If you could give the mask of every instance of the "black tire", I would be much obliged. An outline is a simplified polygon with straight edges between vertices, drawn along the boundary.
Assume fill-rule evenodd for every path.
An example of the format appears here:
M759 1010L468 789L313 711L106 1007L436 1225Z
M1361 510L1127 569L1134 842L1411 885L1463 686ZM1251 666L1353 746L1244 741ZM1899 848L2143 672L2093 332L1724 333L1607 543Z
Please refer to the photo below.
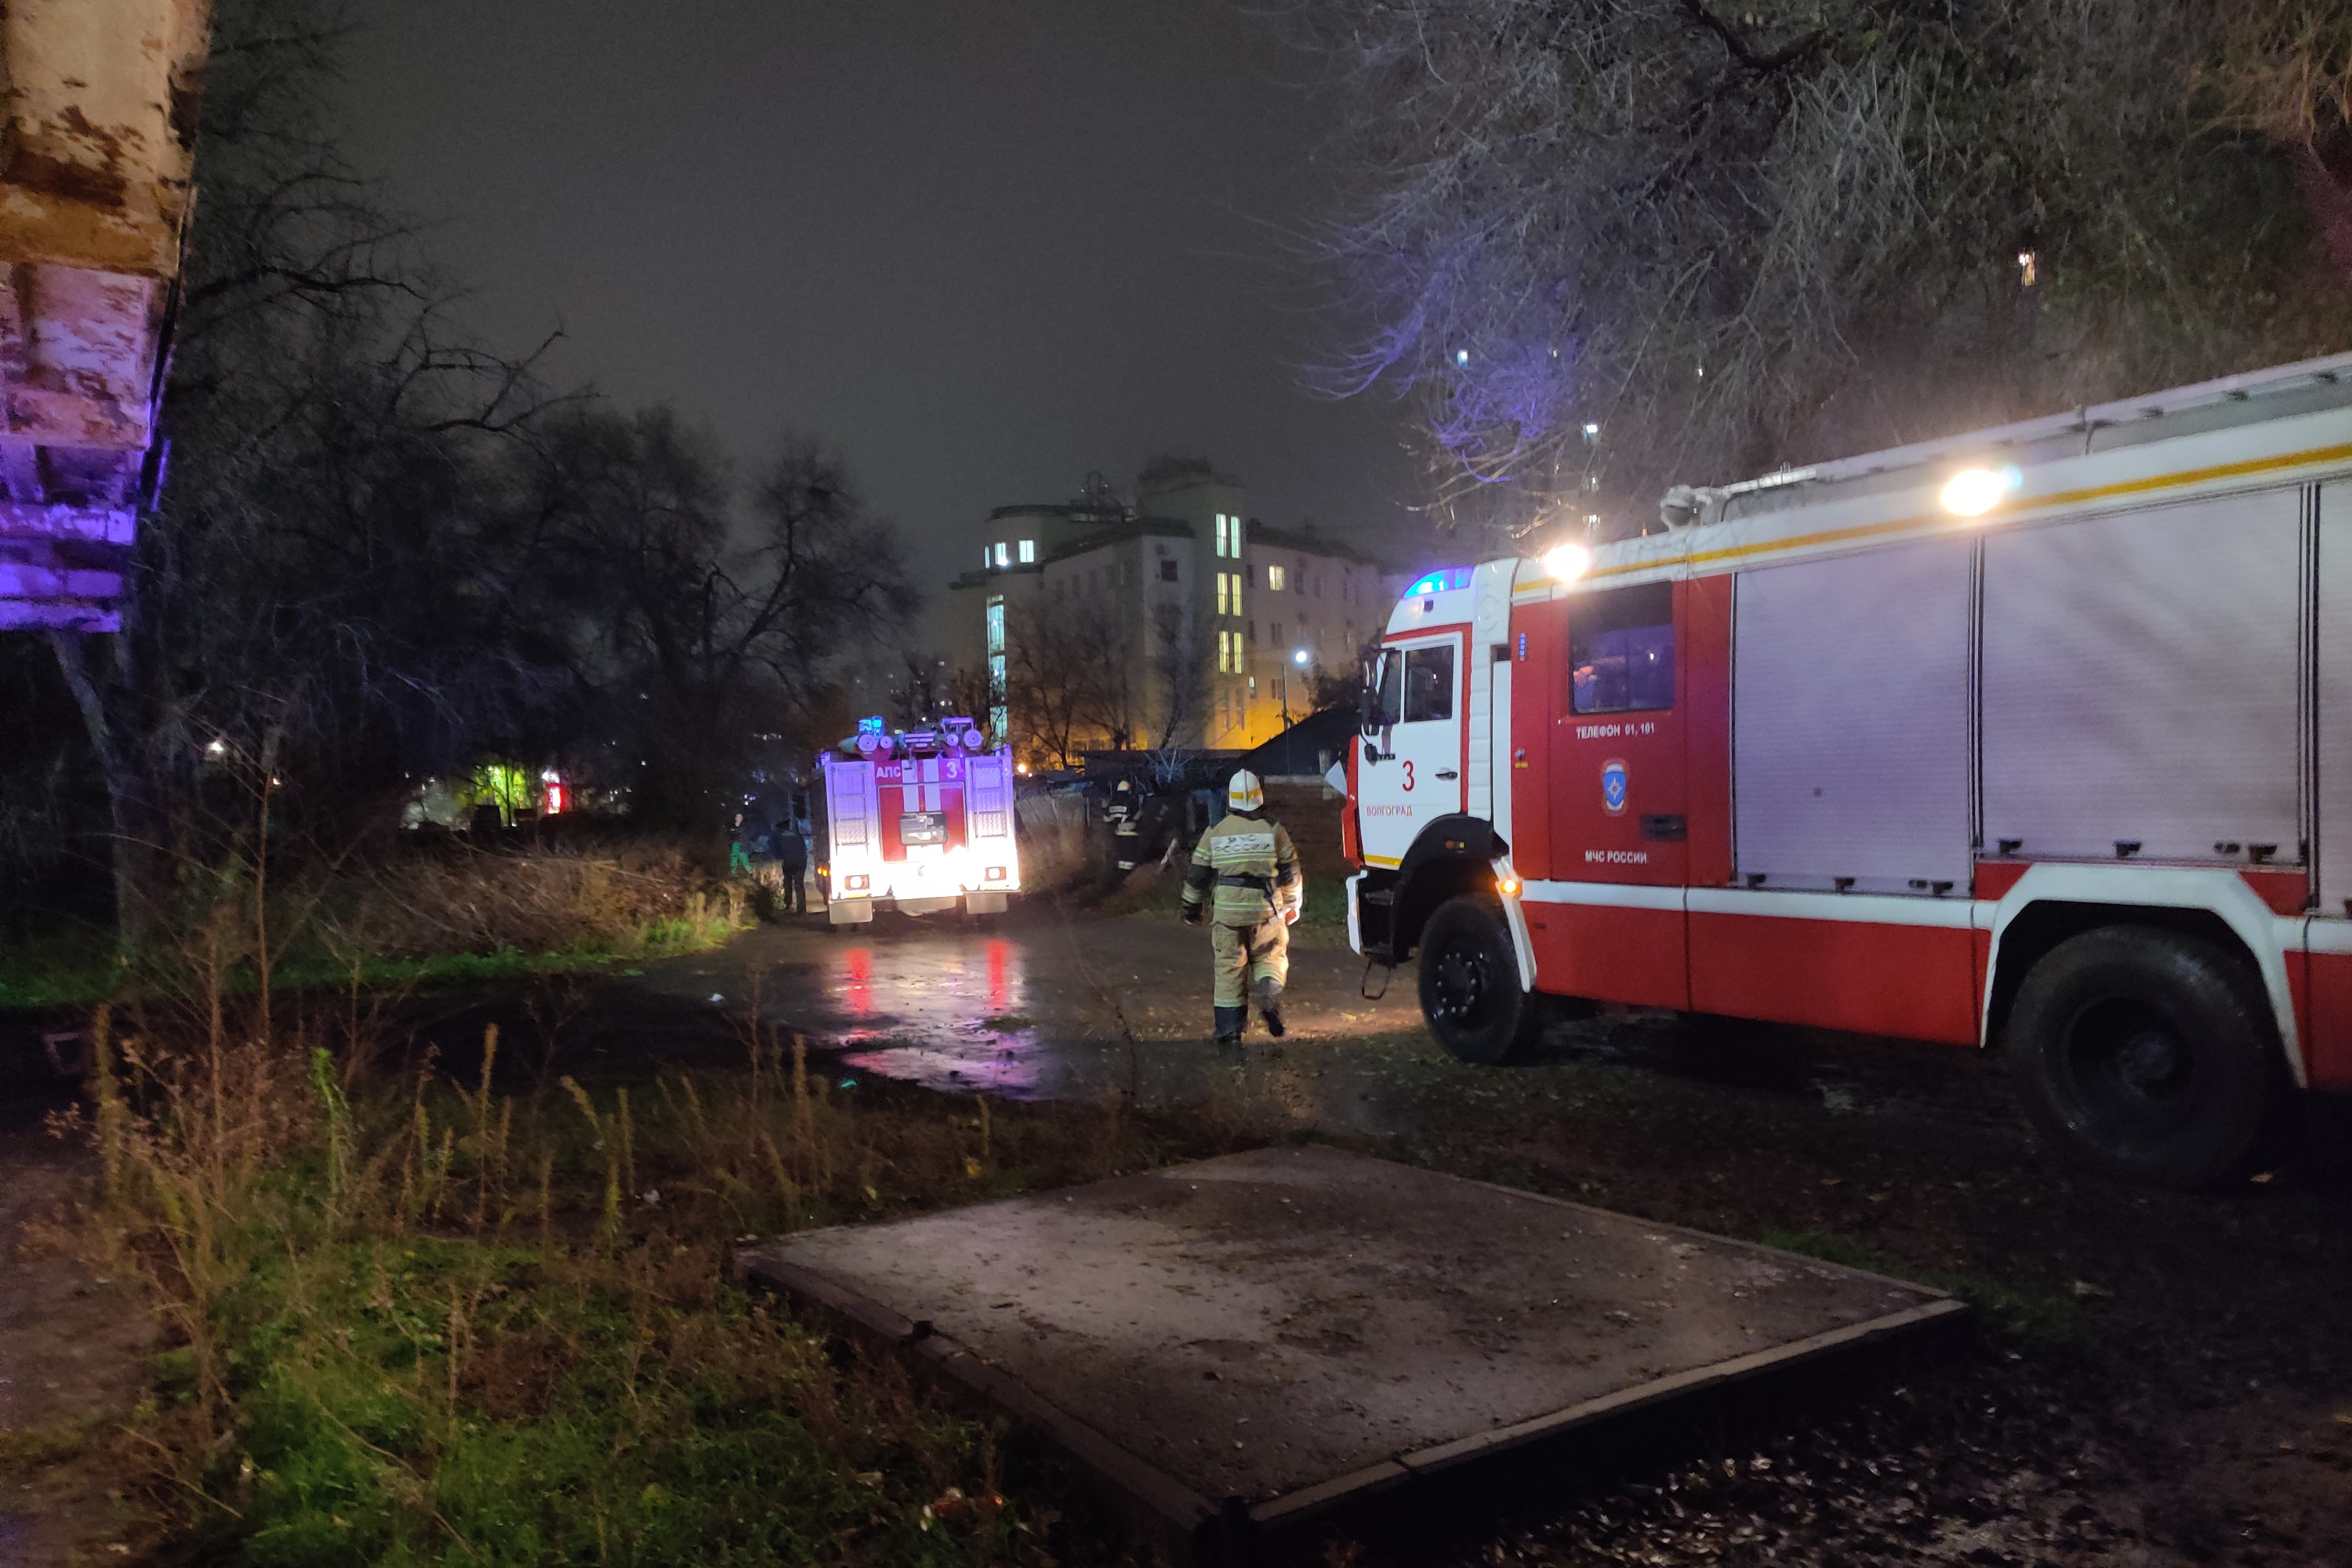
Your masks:
M2148 927L2116 926L2091 931L2060 943L2028 973L2017 994L2008 1026L2008 1058L2026 1111L2042 1133L2071 1163L2113 1179L2185 1191L2210 1187L2244 1172L2279 1101L2279 1047L2267 998L2256 974L2240 957L2207 941Z
M1502 1065L1526 1057L1538 1044L1547 1020L1546 998L1521 989L1515 950L1500 906L1493 897L1465 893L1444 903L1430 917L1420 940L1419 999L1431 1032L1452 1055L1464 1061L1482 1065Z

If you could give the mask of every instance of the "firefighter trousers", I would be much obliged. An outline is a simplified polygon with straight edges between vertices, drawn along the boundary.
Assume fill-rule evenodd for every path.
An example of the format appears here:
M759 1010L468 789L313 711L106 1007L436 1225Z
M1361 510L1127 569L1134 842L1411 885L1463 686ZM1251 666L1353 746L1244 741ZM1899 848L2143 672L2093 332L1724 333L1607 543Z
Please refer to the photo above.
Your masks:
M1237 927L1213 922L1211 932L1214 974L1213 1005L1219 1008L1245 1006L1253 994L1261 1010L1278 1005L1286 978L1288 925L1278 913L1253 926Z

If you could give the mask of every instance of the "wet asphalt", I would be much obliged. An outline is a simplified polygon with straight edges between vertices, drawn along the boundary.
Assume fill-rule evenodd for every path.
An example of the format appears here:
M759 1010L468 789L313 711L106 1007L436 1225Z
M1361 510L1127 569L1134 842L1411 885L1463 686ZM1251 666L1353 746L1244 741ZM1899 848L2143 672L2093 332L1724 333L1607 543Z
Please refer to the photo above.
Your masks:
M1037 900L982 924L960 916L880 916L871 925L829 928L822 913L762 925L717 952L651 964L634 982L657 994L688 999L738 1016L754 1008L767 1024L805 1037L813 1049L838 1053L842 1069L912 1081L934 1089L1019 1100L1097 1099L1114 1092L1145 1107L1196 1102L1229 1089L1236 1068L1291 1079L1303 1118L1327 1127L1359 1123L1370 1080L1358 1083L1346 1046L1376 1037L1424 1032L1409 969L1385 989L1335 931L1294 930L1284 1040L1273 1041L1255 1014L1241 1054L1218 1048L1213 1037L1208 936L1164 916L1102 918Z

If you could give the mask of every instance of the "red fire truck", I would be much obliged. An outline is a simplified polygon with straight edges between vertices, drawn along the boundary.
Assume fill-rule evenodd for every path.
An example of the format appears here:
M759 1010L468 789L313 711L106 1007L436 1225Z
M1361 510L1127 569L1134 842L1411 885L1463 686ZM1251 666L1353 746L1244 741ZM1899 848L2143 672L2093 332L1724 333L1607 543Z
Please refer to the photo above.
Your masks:
M1020 880L1015 829L1015 763L1009 746L992 748L970 719L947 719L935 729L892 731L878 717L861 720L857 733L819 757L817 786L811 793L816 872L833 925L869 922L886 904L908 914L927 914L961 907L972 915L1002 913Z
M1563 999L1673 1009L2006 1049L2033 1120L2080 1164L2128 1180L2197 1187L2244 1168L2296 1090L2352 1090L2352 354L1668 498L1663 533L1429 574L1391 614L1348 771L1350 942L1391 965L1420 952L1419 995L1434 1036L1463 1058L1496 1063L1525 1051Z

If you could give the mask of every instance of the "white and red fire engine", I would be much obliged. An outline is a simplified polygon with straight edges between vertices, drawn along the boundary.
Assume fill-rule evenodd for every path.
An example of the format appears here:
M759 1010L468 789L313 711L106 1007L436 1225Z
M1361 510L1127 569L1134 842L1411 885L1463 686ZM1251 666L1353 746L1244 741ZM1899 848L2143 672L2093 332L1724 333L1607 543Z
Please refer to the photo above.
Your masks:
M1002 913L1020 882L1015 834L1015 763L1009 746L990 747L970 719L947 719L933 730L887 731L880 718L861 720L857 733L819 757L817 786L811 791L817 874L833 925L870 922L877 908L888 906L908 914L932 913L961 906L971 914Z
M1430 574L1391 616L1348 773L1350 942L1389 964L1420 952L1420 997L1434 1035L1464 1058L1499 1062L1525 1049L1564 997L1979 1046L2005 1041L2027 1108L2051 1140L2094 1170L2183 1187L2220 1180L2252 1158L2294 1090L2352 1090L2352 354L1666 499L1665 532Z

